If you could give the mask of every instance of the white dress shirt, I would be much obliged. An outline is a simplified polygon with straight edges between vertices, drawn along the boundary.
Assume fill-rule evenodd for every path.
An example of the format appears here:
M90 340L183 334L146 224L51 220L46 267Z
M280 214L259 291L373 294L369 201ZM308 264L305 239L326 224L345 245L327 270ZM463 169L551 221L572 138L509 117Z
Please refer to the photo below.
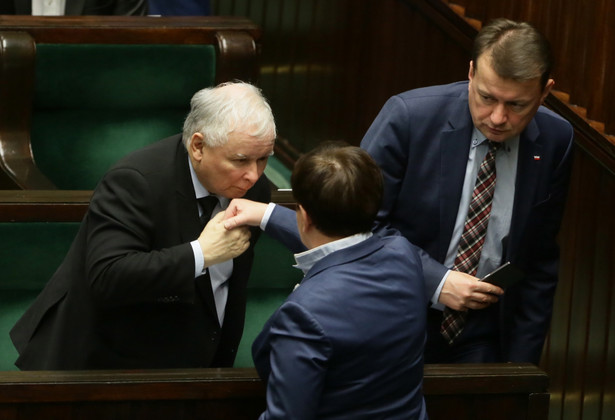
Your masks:
M212 289L220 326L222 326L224 318L226 304L228 296L228 280L232 274L233 270L233 259L217 264L213 265L208 268L211 281ZM206 270L204 267L204 259L202 249L198 240L193 240L191 244L193 250L195 262L195 278L205 274ZM208 191L200 184L190 161L189 163L192 181L197 199L210 195ZM224 210L228 207L230 200L223 197L218 197L219 201L212 213L212 217L219 212ZM199 215L203 213L199 205Z
M32 0L32 16L60 16L65 14L65 0Z

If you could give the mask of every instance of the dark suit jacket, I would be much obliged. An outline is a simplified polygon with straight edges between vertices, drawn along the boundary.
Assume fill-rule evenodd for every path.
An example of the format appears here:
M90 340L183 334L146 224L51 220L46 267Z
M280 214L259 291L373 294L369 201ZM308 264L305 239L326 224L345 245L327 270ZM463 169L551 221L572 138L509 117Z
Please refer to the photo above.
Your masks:
M399 236L384 238L375 235L363 242L327 255L311 268L301 283L267 322L252 347L255 365L260 375L267 382L267 410L260 419L426 419L422 390L425 313L424 287L420 261L416 251L407 240ZM295 212L278 205L269 221L266 232L277 239L281 239L295 251L299 249Z
M198 219L198 207L190 175L188 157L179 134L151 145L124 158L107 173L94 192L89 208L78 233L65 259L36 300L11 331L11 338L20 355L16 364L22 369L165 368L232 366L243 329L246 299L246 286L253 259L253 247L259 234L258 229L253 229L250 249L234 260L223 329L219 327L211 287L207 281L201 286L203 278L194 279L194 256L189 242L197 238L201 231ZM245 197L268 203L271 194L268 180L263 176Z
M427 286L427 294L431 297L447 269L442 265L450 242L459 205L473 128L468 102L468 82L424 88L406 92L389 99L362 140L361 146L371 154L383 170L385 181L385 200L379 215L380 227L390 225L427 253L422 256ZM502 360L538 362L551 315L553 296L557 281L559 255L556 239L562 216L570 173L573 132L569 122L541 106L536 116L521 134L513 211L509 235L504 246L503 261L511 261L525 270L526 276L521 283L508 289L500 304L488 310L474 311L460 339L470 339L485 332L484 328L498 328L501 334Z
M147 15L148 11L147 4L147 0L66 0L65 7L65 15ZM32 0L4 0L0 6L0 14L31 15L32 11Z

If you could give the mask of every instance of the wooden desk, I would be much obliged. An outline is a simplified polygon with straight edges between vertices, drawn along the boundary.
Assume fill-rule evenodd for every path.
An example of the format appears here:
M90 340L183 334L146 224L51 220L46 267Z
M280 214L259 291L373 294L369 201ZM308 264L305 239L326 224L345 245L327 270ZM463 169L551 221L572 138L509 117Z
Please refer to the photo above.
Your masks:
M254 369L211 369L132 371L18 372L0 372L0 419L40 418L45 419L117 419L177 420L190 419L256 419L265 406L265 388ZM425 367L424 388L430 419L462 420L467 419L547 419L549 397L546 391L548 379L545 373L534 366L525 364L487 364L483 365L429 365Z

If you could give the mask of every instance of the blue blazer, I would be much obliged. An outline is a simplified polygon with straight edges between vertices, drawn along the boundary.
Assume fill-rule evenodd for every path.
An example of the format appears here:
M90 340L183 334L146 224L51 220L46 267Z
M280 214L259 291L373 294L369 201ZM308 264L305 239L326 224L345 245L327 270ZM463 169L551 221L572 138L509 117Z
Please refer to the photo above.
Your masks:
M461 195L473 127L468 101L468 82L416 89L394 96L388 100L362 140L361 147L367 150L383 170L385 181L385 195L383 207L379 213L379 228L394 228L423 250L422 259L425 274L427 295L431 297L447 269L443 264L451 238ZM488 321L495 316L501 337L502 359L506 361L522 361L538 363L549 322L558 273L559 253L556 238L562 217L570 174L573 133L571 125L556 114L541 106L534 118L521 134L513 211L509 235L505 240L503 261L510 261L520 266L526 274L522 282L508 289L499 304L489 310L475 311L476 324L466 326L471 340L472 331L480 335L482 327L493 328L494 323Z
M267 410L260 419L426 419L425 406L422 393L425 304L421 265L415 248L400 236L384 238L375 235L361 243L326 255L312 267L300 284L268 321L252 346L254 362L259 374L267 383ZM295 252L303 249L296 231L295 212L277 205L265 231L276 239L282 239Z

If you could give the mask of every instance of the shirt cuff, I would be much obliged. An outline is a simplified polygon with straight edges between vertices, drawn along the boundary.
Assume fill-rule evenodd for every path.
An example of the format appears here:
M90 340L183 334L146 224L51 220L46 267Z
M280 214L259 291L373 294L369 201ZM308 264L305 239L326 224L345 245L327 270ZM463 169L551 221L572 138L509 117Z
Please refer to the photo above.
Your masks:
M198 240L193 240L190 244L193 250L195 265L195 278L200 276L204 274L205 270L204 263L204 259L202 249Z
M447 270L447 271L440 282L436 290L431 299L432 306L430 306L434 309L440 310L444 311L445 305L443 304L438 302L439 298L440 295L445 282L451 270Z
M267 225L271 215L276 205L275 203L269 203L261 221L260 226L261 230L265 231Z

